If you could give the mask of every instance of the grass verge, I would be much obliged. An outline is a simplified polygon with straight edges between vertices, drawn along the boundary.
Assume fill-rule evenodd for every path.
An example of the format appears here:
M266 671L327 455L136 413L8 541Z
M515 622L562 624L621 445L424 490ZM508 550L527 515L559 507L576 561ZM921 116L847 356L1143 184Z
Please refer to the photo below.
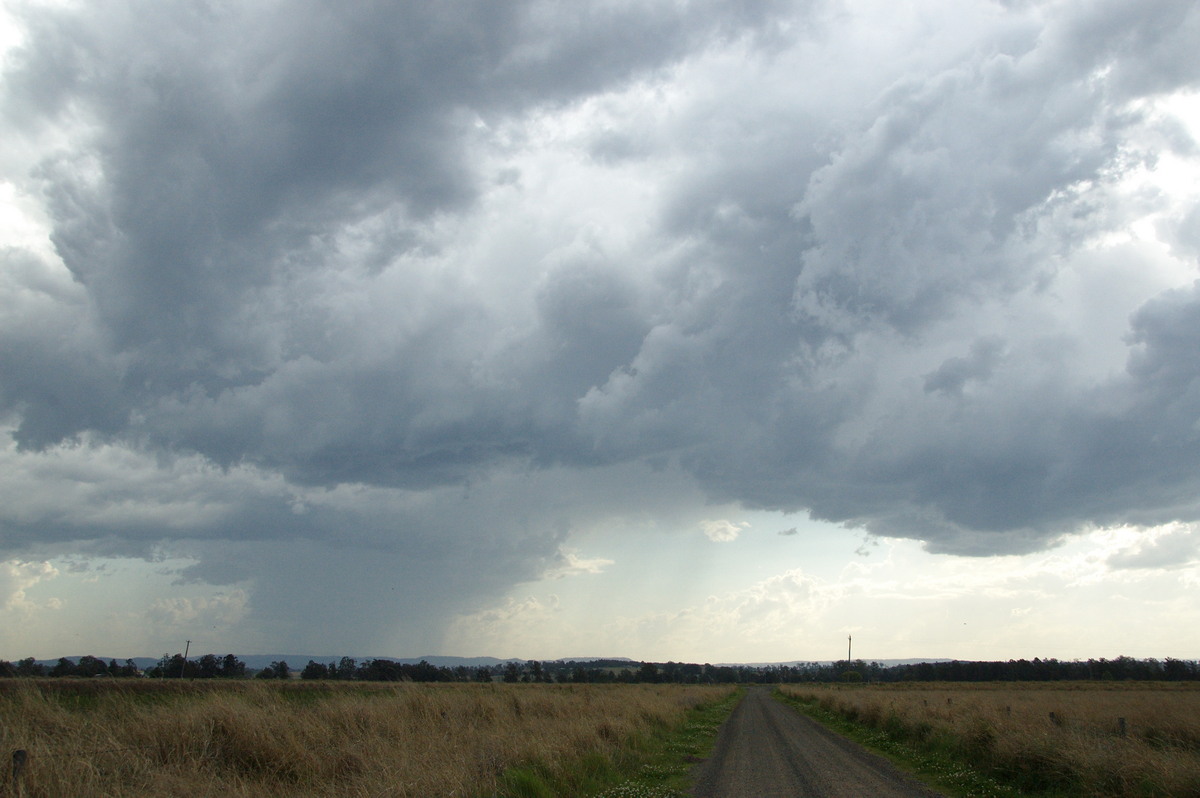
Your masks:
M779 689L811 716L837 724L856 739L888 755L954 795L988 796L1025 795L1046 798L1200 798L1200 688L1183 683L1131 686L1098 683L1006 684L910 684L843 686L784 686Z
M690 769L711 752L719 729L743 695L741 689L720 695L719 699L692 707L678 725L657 724L648 732L630 734L612 757L592 752L570 763L559 762L553 769L539 762L508 769L501 777L500 798L554 798L565 795L599 798L686 798L690 785Z
M231 798L428 798L432 796L591 796L635 778L649 785L656 753L695 716L694 709L720 702L733 693L733 686L677 685L473 684L277 684L242 682L216 685L125 680L14 679L0 685L0 752L26 751L20 786L26 798L219 795Z
M874 728L858 723L822 706L818 700L795 697L776 690L775 697L828 728L885 757L894 764L932 788L957 798L1016 798L1033 794L1001 783L989 775L974 768L971 763L935 744L912 742L898 738L885 729ZM1042 798L1056 798L1063 794L1054 792L1035 793Z

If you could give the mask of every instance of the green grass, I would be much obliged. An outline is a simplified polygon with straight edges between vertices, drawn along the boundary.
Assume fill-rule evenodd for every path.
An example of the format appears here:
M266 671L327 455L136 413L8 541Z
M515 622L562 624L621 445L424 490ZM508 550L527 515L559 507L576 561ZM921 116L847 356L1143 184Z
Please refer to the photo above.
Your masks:
M593 753L553 770L537 763L510 769L502 775L500 798L549 798L566 795L600 798L685 798L689 794L691 768L711 753L719 728L744 694L739 690L710 703L689 710L682 724L676 727L659 725L650 732L626 739L615 758Z
M902 739L894 730L889 731L886 721L881 728L872 728L848 719L832 711L822 708L816 700L808 701L790 697L776 691L775 697L832 730L885 757L898 767L931 787L956 798L1014 798L1035 794L1043 798L1054 798L1061 793L1046 791L1033 793L1004 784L976 769L953 752L962 748L929 735L921 740Z

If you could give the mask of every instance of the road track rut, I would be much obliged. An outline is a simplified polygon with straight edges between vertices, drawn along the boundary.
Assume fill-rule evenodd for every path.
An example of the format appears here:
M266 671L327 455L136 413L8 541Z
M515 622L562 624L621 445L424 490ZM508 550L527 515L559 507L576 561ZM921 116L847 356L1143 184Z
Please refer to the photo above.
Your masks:
M941 794L919 784L884 759L829 731L815 722L772 698L770 688L755 687L750 689L720 730L713 755L693 770L695 798L942 798Z

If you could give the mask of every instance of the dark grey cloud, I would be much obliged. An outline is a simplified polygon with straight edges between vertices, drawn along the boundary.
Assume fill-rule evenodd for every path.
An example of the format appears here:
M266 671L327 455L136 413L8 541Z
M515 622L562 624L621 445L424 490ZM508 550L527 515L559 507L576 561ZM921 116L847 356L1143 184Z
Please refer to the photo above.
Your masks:
M209 6L167 2L21 11L28 37L5 71L3 115L28 160L9 177L40 202L68 282L39 254L12 246L2 254L10 314L0 319L0 412L12 434L7 463L67 492L57 504L15 477L4 528L6 553L64 551L154 558L169 550L195 558L179 580L258 585L250 604L257 622L304 640L295 610L329 628L364 598L312 592L311 581L356 583L390 612L346 625L345 641L463 607L550 568L571 530L620 504L673 509L696 498L797 512L967 555L1035 550L1087 525L1195 520L1197 288L1179 288L1126 302L1127 339L1098 343L1056 295L1065 272L1087 283L1087 253L1154 202L1122 195L1121 182L1166 152L1188 160L1197 150L1186 129L1147 110L1148 101L1200 83L1193 53L1199 14L1190 2L967 5L947 18L946 46L928 47L924 30L897 25L897 50L863 60L856 31L889 21L798 3L537 4ZM1195 208L1176 207L1158 220L1174 252L1195 257Z
M85 303L58 285L39 278L40 264L31 254L11 248L0 252L0 264L14 293L24 296L19 306L15 304L2 323L4 344L0 349L0 406L19 413L21 422L13 437L22 446L38 447L70 437L83 428L113 433L125 428L121 380L108 351L95 339Z
M778 15L792 15L791 3L710 3L647 6L474 3L439 8L415 3L353 8L318 2L284 8L135 2L98 8L22 8L26 43L11 55L4 83L4 118L35 152L40 140L61 140L14 178L43 201L55 250L80 291L5 326L0 396L25 468L42 468L48 491L79 483L56 459L88 451L88 495L33 501L7 515L4 545L9 556L70 550L98 556L197 557L178 578L215 584L254 583L253 616L280 639L302 640L305 616L322 643L360 641L384 625L434 629L445 612L537 574L558 555L563 513L530 487L494 495L495 479L531 461L591 460L571 424L575 399L637 353L652 310L631 284L609 270L603 252L558 259L532 290L535 330L492 352L509 321L438 261L448 244L435 231L444 220L469 217L489 179L477 153L486 131L649 77L713 43L770 37ZM394 494L331 507L295 495L356 483L383 486ZM330 582L358 585L357 595L312 590ZM4 263L14 273L34 256L12 250ZM365 604L380 610L348 623L352 608Z
M12 79L20 111L37 104L44 117L70 103L92 108L103 133L90 151L46 161L38 169L54 216L57 251L82 283L118 350L134 354L123 377L129 390L101 412L115 419L156 398L198 420L207 415L197 401L237 406L298 360L282 363L272 311L272 288L293 271L326 266L331 252L310 242L381 204L399 208L399 227L411 227L408 216L458 208L474 193L461 111L507 114L532 104L559 102L670 61L700 34L725 34L742 22L761 23L761 8L742 21L714 5L688 20L660 10L636 15L598 9L581 20L533 10L456 9L451 18L401 5L390 11L288 13L287 19L182 14L168 6L126 16L83 21L71 15L35 18L28 58ZM268 436L220 416L191 436L167 412L167 444L187 444L225 463L261 449L264 461L316 472L307 479L335 478L320 452L302 451L294 458L254 441ZM460 351L429 351L456 339L489 334L461 322L483 314L464 297L396 356L452 369L471 356ZM522 451L525 422L487 417L457 422L470 442L451 442L471 462L496 449ZM380 362L376 378L366 368L362 387L388 415L404 414L409 386L423 382L424 374L396 374L396 363ZM90 426L64 409L53 423L22 422L20 439L43 444ZM336 406L331 385L282 389L306 405ZM360 471L384 481L399 479L378 458L362 457ZM620 362L588 342L601 377ZM568 350L558 363L538 364L549 374L580 367ZM103 180L96 186L80 175L90 158L98 161ZM353 395L357 388L334 368L322 377ZM378 438L370 428L358 436L336 427L329 431L341 440ZM213 47L240 27L241 49ZM419 470L434 473L448 455L435 453ZM625 349L647 325L632 320ZM417 246L402 234L391 246ZM380 447L395 452L398 442L384 439ZM283 330L293 343L304 331ZM547 334L560 332L548 316Z
M1195 82L1191 67L1179 52L1160 62L1137 54L1196 25L1196 11L1185 3L1141 7L1067 8L1034 39L1019 34L1005 40L1010 50L978 50L932 75L903 80L878 100L866 122L819 168L806 175L762 148L754 170L808 179L803 199L792 208L798 224L793 260L779 265L796 276L791 318L762 301L740 317L738 328L762 331L768 319L777 325L764 348L781 345L780 356L746 360L774 363L776 372L751 382L757 403L722 401L723 418L757 410L760 418L711 428L736 432L736 441L713 433L714 447L694 447L685 461L713 496L771 508L810 510L820 518L862 525L880 534L923 539L934 549L972 554L1032 550L1091 523L1153 523L1196 512L1183 495L1197 454L1176 431L1162 429L1163 410L1146 405L1191 377L1184 345L1164 353L1149 385L1150 354L1133 355L1129 377L1079 390L1069 360L1033 347L1011 356L1000 336L986 336L924 375L924 399L868 373L881 367L875 335L894 335L912 352L950 320L1049 284L1063 260L1115 222L1094 187L1112 183L1151 157L1139 143L1153 123L1120 103L1134 92L1170 91ZM765 232L787 228L766 224L750 246L727 260L743 269L723 289L729 296L770 258ZM1133 316L1134 341L1150 335L1158 301ZM896 404L880 419L869 421L869 406L883 393L895 394ZM1178 310L1160 323L1186 340L1186 319ZM1157 63L1158 77L1125 78ZM735 369L706 371L711 380L739 373ZM1172 387L1163 369L1181 369ZM968 384L982 394L963 400ZM695 360L712 362L710 350Z
M87 290L105 331L120 351L134 354L126 378L132 404L197 385L210 394L258 382L278 366L279 353L267 318L273 287L299 272L323 268L331 253L319 243L347 224L386 210L398 229L379 258L389 259L420 246L419 224L434 214L460 211L477 196L479 179L470 153L475 121L498 119L614 86L671 63L696 45L770 22L771 4L710 4L692 9L583 7L568 14L534 4L460 4L444 9L409 3L350 9L315 1L302 7L203 8L182 4L131 3L117 9L25 10L29 40L7 75L7 119L34 137L53 125L84 125L82 147L45 158L34 173L55 223L53 242L66 265ZM54 425L67 435L85 427L62 418ZM115 416L132 411L128 405L108 409Z
M995 367L997 359L1002 356L1004 343L1001 339L988 338L973 342L967 356L948 359L935 370L926 376L924 386L926 392L939 392L951 395L961 395L963 388L968 382L973 380L984 381L990 377Z

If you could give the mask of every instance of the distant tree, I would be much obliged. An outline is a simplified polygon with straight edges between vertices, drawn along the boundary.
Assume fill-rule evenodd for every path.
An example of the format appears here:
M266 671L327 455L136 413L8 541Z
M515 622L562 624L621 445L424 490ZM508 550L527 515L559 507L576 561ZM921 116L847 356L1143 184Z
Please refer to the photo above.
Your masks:
M270 665L260 671L255 678L264 679L286 679L290 678L291 670L285 661L273 661Z
M51 669L48 675L55 678L75 675L75 663L65 657L61 657Z
M128 678L140 676L141 672L136 663L131 659L126 659L124 664L118 664L115 659L110 662L108 667L110 675L115 677Z
M636 674L636 681L648 683L658 683L660 680L659 668L653 663L646 662L641 665Z
M1169 681L1173 681L1186 680L1195 678L1195 663L1191 663L1171 658L1167 658L1163 664L1163 678Z
M416 666L409 666L406 675L414 681L427 682L450 681L452 677L452 673L447 669L439 668L425 660L421 660Z
M160 678L165 678L167 668L170 662L170 655L164 653L155 664L146 670L145 674L147 677Z
M222 658L219 676L223 678L244 678L246 671L246 664L232 654L228 654Z
M355 659L347 656L342 656L335 668L331 663L329 670L331 678L342 680L351 680L356 678L357 674L357 663Z
M185 658L182 654L177 653L171 657L166 676L169 678L196 678L198 674L198 667L195 662Z
M403 677L402 669L398 664L390 660L382 659L373 659L364 662L359 665L355 674L356 679L364 681L400 681Z
M147 670L145 674L147 677L176 679L187 678L196 678L199 672L198 664L190 660L185 660L182 654L178 653L172 655L164 654L153 667Z
M291 670L285 661L274 661L258 672L255 677L258 679L286 679L290 678Z
M102 660L94 656L89 655L81 656L75 667L74 675L85 677L93 677L103 675L108 675L108 665Z
M689 684L697 684L701 682L703 674L703 666L695 664L679 664L677 672L679 681Z
M28 657L19 661L16 666L17 675L23 677L42 677L46 675L46 668L43 664L39 663L31 657Z
M221 672L221 661L213 654L209 653L201 656L197 662L197 677L206 679L217 678Z
M310 659L301 672L300 678L306 680L328 679L329 675L329 666Z
M515 662L508 662L505 666L503 674L503 681L507 683L515 683L520 681L521 675L521 670Z

